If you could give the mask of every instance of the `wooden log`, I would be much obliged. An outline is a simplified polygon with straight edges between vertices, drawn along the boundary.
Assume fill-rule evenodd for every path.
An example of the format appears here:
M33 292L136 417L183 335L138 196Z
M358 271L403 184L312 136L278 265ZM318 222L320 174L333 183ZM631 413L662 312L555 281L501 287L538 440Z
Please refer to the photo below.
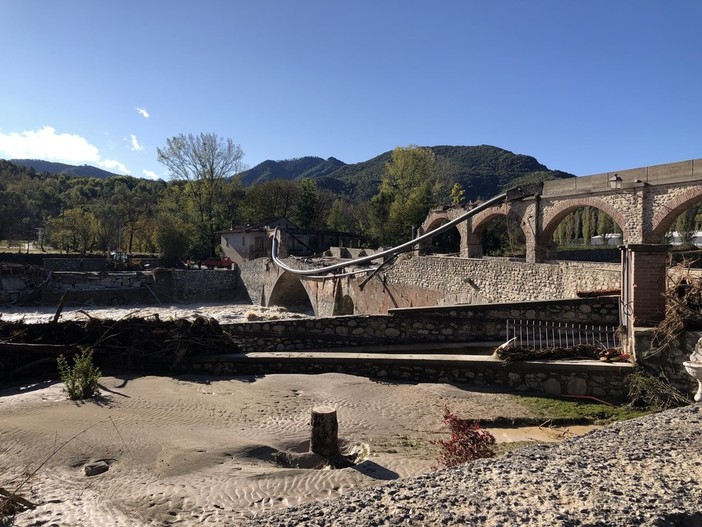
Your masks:
M0 341L0 351L21 351L42 353L55 354L70 353L75 351L74 347L70 345L62 344L32 343L24 343L4 342Z
M311 412L311 430L310 451L324 457L330 458L339 455L338 432L338 426L336 409L328 406L319 406L313 408Z
M52 320L52 323L55 324L57 323L65 305L69 291L67 290L66 290L61 297L56 311Z

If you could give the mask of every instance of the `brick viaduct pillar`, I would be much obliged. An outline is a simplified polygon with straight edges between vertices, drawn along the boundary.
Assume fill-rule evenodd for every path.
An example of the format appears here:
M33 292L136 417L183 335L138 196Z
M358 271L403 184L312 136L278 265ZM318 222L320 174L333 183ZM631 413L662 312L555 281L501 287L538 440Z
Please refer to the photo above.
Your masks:
M628 244L622 247L622 289L621 293L623 309L622 320L629 327L654 326L663 319L665 312L665 299L664 294L666 287L667 266L669 245L656 244Z

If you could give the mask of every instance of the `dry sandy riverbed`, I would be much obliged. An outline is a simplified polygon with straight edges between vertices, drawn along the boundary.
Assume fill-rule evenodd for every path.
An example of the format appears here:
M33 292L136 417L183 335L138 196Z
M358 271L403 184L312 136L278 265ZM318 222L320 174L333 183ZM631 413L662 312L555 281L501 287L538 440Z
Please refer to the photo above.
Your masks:
M19 493L37 506L16 516L16 525L125 525L231 525L241 519L311 501L333 498L352 490L432 471L437 454L428 440L447 436L441 420L444 405L465 418L522 417L529 414L516 397L505 394L475 391L453 385L380 383L364 378L332 373L319 375L273 375L235 378L106 376L100 380L104 388L98 399L81 402L69 401L56 381L0 390L0 487L13 490L24 481ZM369 444L369 459L353 468L316 470L278 467L272 458L275 451L305 451L308 447L310 411L317 404L337 407L340 438L349 444ZM494 430L497 440L557 441L575 430L534 429ZM85 476L84 465L103 460L110 466L108 471L92 477Z

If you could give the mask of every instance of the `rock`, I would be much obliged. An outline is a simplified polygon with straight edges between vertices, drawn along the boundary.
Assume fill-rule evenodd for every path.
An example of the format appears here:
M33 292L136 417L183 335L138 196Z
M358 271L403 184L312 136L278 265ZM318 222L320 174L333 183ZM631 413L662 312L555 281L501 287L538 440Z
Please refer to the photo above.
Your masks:
M85 475L91 477L100 474L109 470L109 465L104 461L99 461L97 462L89 463L84 466Z

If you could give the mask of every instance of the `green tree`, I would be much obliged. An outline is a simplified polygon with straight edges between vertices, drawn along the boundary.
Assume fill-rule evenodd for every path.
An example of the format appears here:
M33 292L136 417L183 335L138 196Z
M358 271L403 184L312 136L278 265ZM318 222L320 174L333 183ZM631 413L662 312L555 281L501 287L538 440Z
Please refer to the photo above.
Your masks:
M48 221L47 226L47 235L52 245L58 247L67 251L74 250L85 253L91 249L94 242L95 223L94 218L91 213L81 208L73 208L65 211L57 217Z
M674 224L680 241L682 246L688 246L692 244L693 233L695 226L695 220L696 212L695 208L691 208L678 216Z
M451 193L451 206L455 206L454 207L463 205L465 202L465 192L460 184L461 183L455 183L452 188Z
M210 254L214 253L219 242L215 233L226 225L228 219L217 216L217 211L222 210L221 203L225 196L224 187L227 179L237 175L243 168L242 159L244 154L242 149L230 139L223 139L212 133L202 133L197 136L181 134L168 139L165 147L157 149L158 160L167 168L174 179L185 182L185 190L194 202L198 215L197 230L208 238Z
M119 219L119 226L121 230L119 237L120 247L130 253L133 252L136 234L144 235L144 227L149 223L143 220L153 213L156 201L156 188L142 181L131 187L125 182L117 182L114 187L113 194L113 200Z
M582 219L582 231L584 243L586 246L590 246L592 237L595 232L595 215L592 207L584 207Z
M273 181L251 186L246 191L242 206L242 213L245 220L261 220L266 218L279 217L291 219L293 214L299 193L299 185L297 182L284 180L273 180Z
M194 230L192 225L174 216L164 214L157 217L153 234L155 247L156 245L162 258L168 262L173 262L179 259L184 259L188 254L192 252L195 235Z
M92 214L94 223L94 234L97 246L105 255L112 249L123 250L121 235L121 230L122 226L119 214L116 207L107 200L102 200L92 204L90 212Z
M326 222L327 227L333 230L340 231L346 231L349 229L344 212L343 204L343 200L337 198L333 203L329 211Z
M296 206L295 217L295 223L301 228L305 230L311 230L318 227L318 196L316 184L312 179L303 179L299 185L299 195Z
M391 161L385 164L385 171L379 192L371 201L371 219L373 226L373 233L380 243L393 245L407 240L414 229L422 223L434 202L434 190L437 180L434 170L435 156L431 149L414 146L395 148L391 155Z

